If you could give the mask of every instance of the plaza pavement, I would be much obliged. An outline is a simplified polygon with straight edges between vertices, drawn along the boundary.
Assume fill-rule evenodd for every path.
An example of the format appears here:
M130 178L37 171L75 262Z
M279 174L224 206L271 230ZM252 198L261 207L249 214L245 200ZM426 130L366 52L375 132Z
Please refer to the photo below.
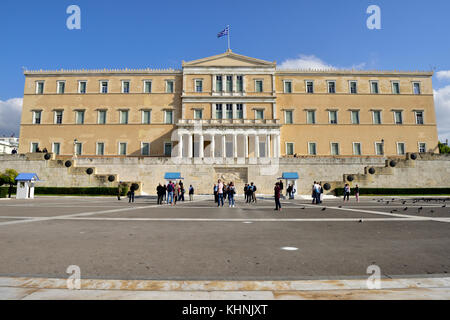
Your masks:
M139 197L134 204L112 198L42 197L33 200L8 200L0 202L0 299L280 299L450 299L450 199L380 198L364 197L360 203L344 203L339 199L326 200L322 205L312 205L309 200L284 200L282 212L273 211L274 203L270 197L259 198L257 205L248 205L238 198L237 208L217 208L210 197L197 197L195 201L180 203L176 207L158 206L154 197ZM66 281L69 276L66 271L70 265L79 266L81 273L81 290L67 290ZM381 271L381 290L367 290L367 267L377 265Z

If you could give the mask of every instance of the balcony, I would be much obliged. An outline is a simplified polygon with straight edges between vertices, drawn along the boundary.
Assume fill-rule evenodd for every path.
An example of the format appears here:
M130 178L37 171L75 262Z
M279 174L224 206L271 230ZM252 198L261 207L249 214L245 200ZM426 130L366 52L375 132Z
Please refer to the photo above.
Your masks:
M197 125L208 126L227 125L231 126L235 125L246 126L262 125L263 126L275 126L280 127L280 119L214 119L202 120L184 119L180 119L177 124L179 126L193 126Z

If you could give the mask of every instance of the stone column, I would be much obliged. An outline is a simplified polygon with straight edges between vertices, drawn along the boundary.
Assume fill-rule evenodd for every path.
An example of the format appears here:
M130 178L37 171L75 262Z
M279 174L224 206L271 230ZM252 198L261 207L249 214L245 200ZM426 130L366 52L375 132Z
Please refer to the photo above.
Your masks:
M280 158L281 156L281 138L279 134L277 135L276 136L277 152L277 158Z
M178 158L182 158L183 156L183 136L184 135L180 134L178 136Z
M212 82L212 92L215 93L216 93L216 85L217 75L213 74L212 77L213 77Z
M188 145L188 158L193 158L193 135L191 134L189 134Z
M211 143L210 147L211 149L211 153L210 151L211 158L215 158L215 135L213 135L215 134L211 135Z
M201 134L199 136L199 158L202 159L204 158L204 136L205 135Z
M258 159L260 154L259 149L259 137L256 133L255 138L255 158L257 158Z
M267 158L271 158L271 147L270 143L271 143L270 135L269 133L266 137L266 156Z
M244 148L245 152L244 156L247 160L249 157L249 140L248 142L249 137L250 136L246 135L244 137Z
M226 158L226 136L224 133L222 136L222 158Z
M237 158L238 156L237 139L237 134L234 134L233 137L233 152L234 158Z

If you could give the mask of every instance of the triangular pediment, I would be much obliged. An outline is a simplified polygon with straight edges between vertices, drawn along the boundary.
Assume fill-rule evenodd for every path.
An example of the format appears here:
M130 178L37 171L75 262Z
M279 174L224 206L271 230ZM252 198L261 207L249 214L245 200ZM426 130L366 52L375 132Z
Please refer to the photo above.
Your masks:
M222 54L201 59L188 62L183 62L183 67L259 67L275 67L276 63L274 62L270 62L241 55L231 52L233 51L228 51Z

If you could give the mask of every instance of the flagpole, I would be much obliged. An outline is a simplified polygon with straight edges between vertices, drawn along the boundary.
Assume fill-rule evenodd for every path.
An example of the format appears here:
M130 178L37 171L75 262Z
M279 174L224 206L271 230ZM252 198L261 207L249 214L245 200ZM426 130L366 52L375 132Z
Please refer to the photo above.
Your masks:
M228 50L230 50L230 27L228 24L227 28L228 26Z

